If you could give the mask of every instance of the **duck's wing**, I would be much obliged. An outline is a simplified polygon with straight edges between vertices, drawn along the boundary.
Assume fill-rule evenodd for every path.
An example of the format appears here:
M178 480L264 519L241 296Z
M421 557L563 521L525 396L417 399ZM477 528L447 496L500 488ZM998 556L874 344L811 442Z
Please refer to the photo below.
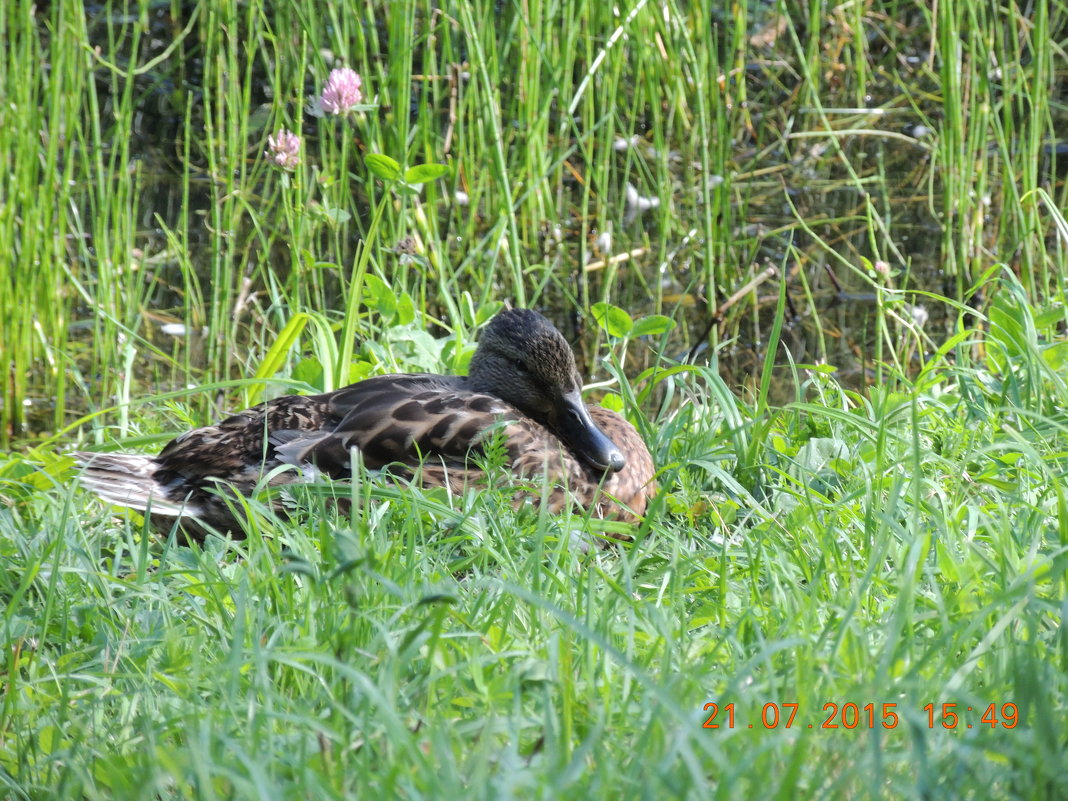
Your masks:
M217 495L220 489L232 487L242 494L249 494L267 472L279 465L266 432L274 429L309 430L337 425L325 396L289 396L268 402L230 417L217 424L189 431L171 440L155 458L140 454L76 452L74 456L84 469L81 478L82 484L108 502L141 510L151 509L156 517L199 520L219 530L238 529L228 504ZM294 474L278 478L279 483L293 479Z
M390 464L417 464L423 457L436 456L450 463L461 463L481 434L515 409L497 398L465 390L462 379L437 375L400 374L374 377L333 392L312 396L284 396L233 415L219 423L182 434L167 444L156 458L158 479L201 486L220 478L242 490L253 488L265 472L285 463L305 468L310 464L336 478L350 475L352 448L359 450L366 465L375 470Z
M272 400L233 415L218 423L183 433L167 444L156 458L158 480L164 483L173 482L178 490L186 486L211 487L215 480L222 480L245 492L250 491L266 471L278 465L270 438L271 432L286 430L312 432L333 427L337 422L329 403L329 395L312 396L287 396Z
M415 467L426 462L463 470L473 448L477 448L485 434L505 420L521 415L511 406L495 397L466 390L462 379L444 376L404 374L375 377L322 397L327 402L326 415L334 424L314 430L297 427L274 427L268 440L280 462L299 465L311 464L336 478L350 474L354 448L367 468L378 469L391 465Z

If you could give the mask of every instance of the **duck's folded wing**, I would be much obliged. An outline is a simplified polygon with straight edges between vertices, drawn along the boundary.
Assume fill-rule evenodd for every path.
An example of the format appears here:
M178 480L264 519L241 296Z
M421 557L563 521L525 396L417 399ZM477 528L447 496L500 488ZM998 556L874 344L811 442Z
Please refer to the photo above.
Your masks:
M268 432L279 431L311 432L331 428L338 423L328 402L328 395L314 396L288 396L269 401L229 417L217 424L193 430L173 439L155 459L164 477L178 477L196 484L208 479L221 478L240 487L254 485L263 472L265 465L270 466L274 460L273 445L268 439Z
M355 448L365 464L370 470L397 464L413 467L430 460L462 469L471 451L488 431L516 414L514 409L499 399L466 390L460 381L445 377L429 375L391 375L368 379L329 395L330 418L337 423L331 428L314 431L292 428L275 428L269 441L280 461L293 464L313 464L330 475L343 476L349 473Z

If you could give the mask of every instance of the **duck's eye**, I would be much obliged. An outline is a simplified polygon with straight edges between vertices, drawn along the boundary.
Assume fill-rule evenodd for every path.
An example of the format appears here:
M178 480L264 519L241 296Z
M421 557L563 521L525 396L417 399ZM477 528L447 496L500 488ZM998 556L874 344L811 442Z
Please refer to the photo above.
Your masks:
M526 366L524 362L520 359L513 360L513 364L517 371L525 375L528 371Z

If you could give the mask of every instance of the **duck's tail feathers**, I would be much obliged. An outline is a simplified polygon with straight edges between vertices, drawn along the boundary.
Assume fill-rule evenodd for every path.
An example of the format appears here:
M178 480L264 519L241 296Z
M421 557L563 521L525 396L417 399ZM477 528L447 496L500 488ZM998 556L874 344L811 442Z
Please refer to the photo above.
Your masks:
M80 478L81 484L106 502L144 512L150 509L153 514L174 517L196 516L198 510L183 502L175 502L168 499L166 487L158 482L155 476L157 465L153 457L141 454L74 452L73 456L79 466L83 468Z

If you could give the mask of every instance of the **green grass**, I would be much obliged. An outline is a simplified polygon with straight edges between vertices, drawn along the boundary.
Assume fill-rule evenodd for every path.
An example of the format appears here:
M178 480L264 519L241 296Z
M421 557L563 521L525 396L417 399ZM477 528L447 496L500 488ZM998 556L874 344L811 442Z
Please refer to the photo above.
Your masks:
M813 399L750 418L711 371L697 370L668 379L689 402L666 415L652 442L667 490L645 537L632 546L592 553L577 551L569 534L582 520L511 511L507 490L457 496L357 482L354 511L344 514L312 492L301 524L276 521L254 505L246 541L209 540L202 549L144 536L139 517L117 522L69 485L34 493L0 513L6 643L2 765L12 797L340 797L368 793L414 797L580 796L1046 798L1064 793L1066 654L1062 620L1066 576L1064 380L1054 368L1063 349L1028 337L1029 310L1016 283L1005 281L1003 315L993 315L987 365L933 362L907 393L875 389L864 399L819 372L808 378ZM876 726L848 729L823 726L832 708L873 703ZM704 729L707 702L735 705L735 728ZM966 356L977 332L964 331L944 355ZM943 729L943 704L957 704L958 727ZM880 726L887 711L900 716L894 728ZM997 727L980 723L992 703ZM797 704L795 725L785 729L790 704Z
M0 797L17 799L270 798L1062 798L1068 795L1068 642L1064 621L1068 572L1068 347L1065 343L1068 187L1054 147L1068 128L1068 4L995 5L960 0L704 4L473 3L114 3L92 8L18 0L0 18L0 143L12 162L0 179L0 352L6 371L0 418L0 640ZM512 508L507 487L461 496L381 485L366 475L350 487L306 488L287 522L250 500L248 539L187 547L81 493L64 450L77 446L156 449L173 434L273 393L332 387L374 372L464 369L480 327L505 300L544 308L578 346L581 370L633 418L652 448L663 488L634 544L584 553L573 536L591 524ZM314 118L305 107L335 65L358 70L375 109L342 118ZM414 196L383 185L366 166L369 152L451 169ZM267 135L284 126L303 135L302 165L286 174L263 158ZM601 303L676 321L665 335L634 337ZM660 204L629 218L627 184ZM852 730L846 704L873 705ZM770 264L778 273L727 302Z

